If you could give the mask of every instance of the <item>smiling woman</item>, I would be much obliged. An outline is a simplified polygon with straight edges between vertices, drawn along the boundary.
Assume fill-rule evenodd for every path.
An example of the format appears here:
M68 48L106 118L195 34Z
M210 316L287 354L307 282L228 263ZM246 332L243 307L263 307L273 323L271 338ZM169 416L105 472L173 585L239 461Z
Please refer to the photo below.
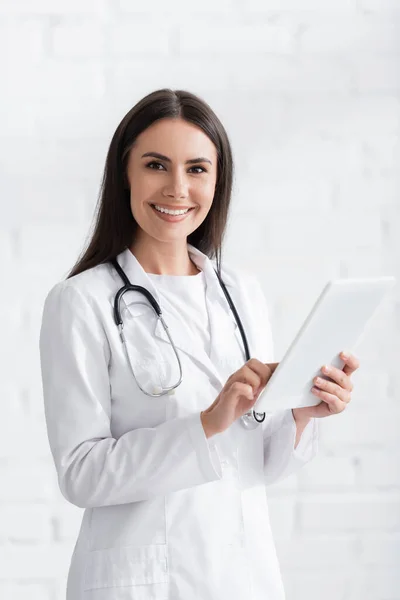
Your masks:
M140 100L117 126L107 155L96 223L90 243L66 280L56 283L45 300L40 337L40 350L47 430L61 491L68 501L85 509L68 575L67 600L233 600L284 600L284 592L269 520L265 486L297 471L317 453L317 431L315 419L306 424L295 444L296 424L291 409L261 418L251 410L274 370L271 330L265 298L256 278L221 263L221 250L231 196L233 168L229 139L218 117L202 99L186 91L161 89Z
M130 150L127 165L127 177L130 188L130 201L132 213L139 227L130 249L141 263L145 271L157 274L183 274L190 273L192 269L186 248L187 238L202 224L210 210L213 202L217 177L217 152L214 144L201 128L179 117L159 119L139 135ZM157 162L148 160L149 157L156 158ZM174 254L174 260L170 258L171 250Z
M98 211L93 235L84 253L70 272L70 277L96 265L108 262L128 246L146 272L158 274L192 274L198 272L188 254L186 244L191 244L215 260L220 274L222 239L225 231L231 196L233 172L232 152L227 134L221 122L205 101L188 92L164 89L153 92L136 104L121 121L112 138L105 166ZM186 213L176 212L188 209Z

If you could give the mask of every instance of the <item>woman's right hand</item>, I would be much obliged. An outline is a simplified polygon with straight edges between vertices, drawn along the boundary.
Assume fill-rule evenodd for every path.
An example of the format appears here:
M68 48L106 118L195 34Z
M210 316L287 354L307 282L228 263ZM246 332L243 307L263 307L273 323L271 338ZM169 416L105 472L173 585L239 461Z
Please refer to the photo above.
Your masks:
M206 436L208 438L227 429L230 425L240 417L252 409L261 392L265 387L279 363L275 363L265 364L253 358L248 361L237 371L230 376L222 390L211 406L201 413L201 419Z

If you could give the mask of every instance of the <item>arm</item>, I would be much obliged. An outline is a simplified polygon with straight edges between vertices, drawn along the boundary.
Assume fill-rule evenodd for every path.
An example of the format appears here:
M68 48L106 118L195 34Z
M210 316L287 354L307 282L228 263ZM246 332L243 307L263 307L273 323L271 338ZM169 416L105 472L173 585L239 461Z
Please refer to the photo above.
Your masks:
M267 485L277 482L298 471L316 455L318 450L318 424L317 419L311 419L307 425L303 424L298 428L291 408L267 415L263 425L266 423L263 434L264 440L264 478Z
M40 356L47 432L61 492L68 501L82 508L104 506L139 501L220 479L222 472L218 454L212 442L208 442L198 413L182 418L171 419L155 427L129 431L117 439L113 438L110 430L111 400L108 366L110 352L105 333L88 300L67 281L56 285L45 300L40 336Z
M302 419L298 416L297 409L292 409L293 415L293 417L296 423L296 435L295 444L294 448L296 449L301 438L301 436L304 430L310 421L311 420L310 418L304 419Z

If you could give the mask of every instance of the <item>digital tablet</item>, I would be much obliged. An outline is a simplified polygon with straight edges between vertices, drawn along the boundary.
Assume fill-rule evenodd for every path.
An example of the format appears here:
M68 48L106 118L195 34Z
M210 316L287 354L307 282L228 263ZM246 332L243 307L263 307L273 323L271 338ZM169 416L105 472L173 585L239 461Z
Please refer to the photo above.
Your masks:
M322 400L311 392L314 377L318 376L329 380L331 379L320 371L323 364L330 364L340 369L344 367L344 361L339 358L339 353L346 350L352 352L368 322L388 291L392 288L396 281L395 277L387 276L367 279L337 279L327 283L292 343L259 397L253 408L256 412L272 412L276 410L318 405Z

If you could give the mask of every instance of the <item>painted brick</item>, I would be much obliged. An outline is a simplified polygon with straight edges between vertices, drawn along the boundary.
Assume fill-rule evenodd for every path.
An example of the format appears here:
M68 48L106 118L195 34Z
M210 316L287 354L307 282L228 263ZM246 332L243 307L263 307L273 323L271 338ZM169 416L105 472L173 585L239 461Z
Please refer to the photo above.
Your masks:
M208 0L192 4L180 0L145 3L128 0L3 0L0 4L0 65L2 70L0 176L0 269L6 286L0 300L2 382L0 388L4 424L0 438L0 541L0 597L15 600L64 600L67 573L83 511L67 503L60 492L46 433L37 342L44 299L52 286L65 277L79 255L92 220L109 141L121 118L142 96L160 87L188 89L200 95L216 110L232 141L236 170L232 211L226 238L224 260L257 274L268 301L277 361L282 356L322 288L329 278L389 274L399 275L399 139L400 115L399 24L400 6L398 0L246 0ZM398 572L400 518L399 423L400 290L398 286L375 317L357 351L362 367L354 376L353 400L345 413L321 421L320 455L298 473L268 488L268 505L288 600L400 600Z

